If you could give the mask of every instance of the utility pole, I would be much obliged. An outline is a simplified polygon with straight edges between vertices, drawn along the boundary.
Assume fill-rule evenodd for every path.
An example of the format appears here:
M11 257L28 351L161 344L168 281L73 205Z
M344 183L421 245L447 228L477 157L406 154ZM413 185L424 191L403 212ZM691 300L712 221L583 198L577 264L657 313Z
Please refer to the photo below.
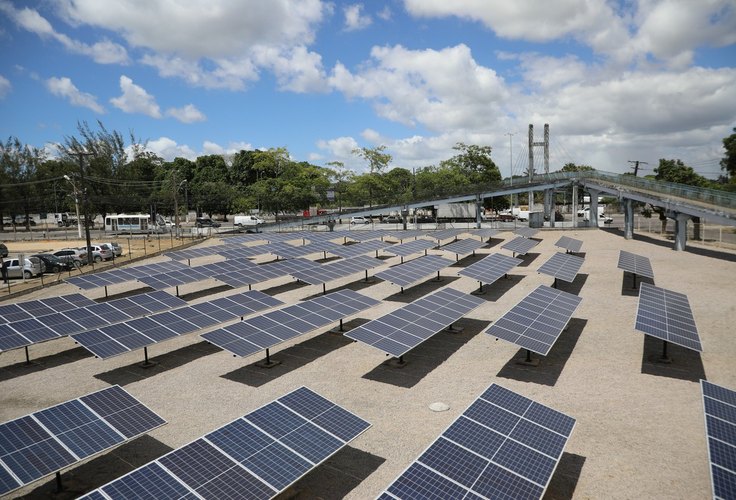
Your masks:
M634 164L634 174L635 178L638 174L640 164L644 164L648 165L648 162L637 160L629 160L628 163L630 163Z
M173 180L172 184L174 188L174 202L175 222L174 220L175 226L175 237L178 238L179 236L179 227L180 219L179 221L178 198L178 193L180 186L177 181L177 172L175 169L173 172Z
M510 165L509 163L510 173L510 187L514 186L513 185L513 153L512 138L516 133L508 133L504 134L509 136L510 159ZM513 213L514 202L513 197L513 193L510 195L511 199L511 208Z
M89 219L88 202L87 189L85 181L84 168L84 156L93 156L93 153L79 151L70 154L77 156L80 170L80 181L82 192L82 200L85 223L84 223L86 239L88 264L92 265L94 261L93 253L91 247L91 242L89 224Z

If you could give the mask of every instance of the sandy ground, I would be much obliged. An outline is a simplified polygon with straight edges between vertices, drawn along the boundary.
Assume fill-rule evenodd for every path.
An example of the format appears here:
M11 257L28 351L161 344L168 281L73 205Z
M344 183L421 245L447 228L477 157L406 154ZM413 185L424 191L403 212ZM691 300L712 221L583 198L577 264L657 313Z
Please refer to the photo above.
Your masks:
M375 498L490 384L496 383L577 418L577 424L545 498L709 498L711 491L699 378L736 389L736 343L733 339L736 303L732 294L736 270L736 255L692 246L685 252L673 252L671 242L644 236L628 241L616 230L559 230L540 232L541 242L506 279L487 287L486 303L456 325L466 327L461 335L442 332L406 355L407 366L399 369L385 365L385 354L322 329L274 348L271 356L283 364L267 370L254 366L263 356L236 358L202 341L196 333L149 348L149 355L160 364L148 370L138 366L144 355L140 350L105 361L98 360L66 338L30 347L33 365L25 366L23 349L0 354L0 422L119 383L169 422L150 434L69 469L62 475L66 491L55 496L53 476L16 491L13 496L71 498L101 485L304 384L372 423L371 428L293 486L288 493L297 498ZM548 356L535 369L515 363L525 354L513 345L484 334L485 328L540 284L550 284L552 279L535 271L557 250L554 244L562 234L583 240L585 263L574 283L559 286L584 298L570 324ZM638 293L631 289L631 276L616 268L620 248L651 257L657 285L688 294L704 347L702 355L670 345L671 366L655 363L663 345L634 330ZM362 274L328 284L328 291L345 286L385 301L381 305L345 322L347 327L380 316L444 285L471 293L478 283L456 275L458 270L489 252L503 252L499 245L513 236L503 231L487 247L442 272L443 282L425 281L399 295L398 288L386 282L362 283ZM321 292L321 286L304 286L285 278L254 286L290 304ZM179 287L181 293L193 303L235 293L214 281ZM29 294L23 300L79 291L65 283ZM436 401L450 405L450 411L433 412L427 407ZM136 285L111 286L110 294L125 293ZM398 256L386 259L383 267L400 262ZM103 298L103 290L86 293L91 298Z

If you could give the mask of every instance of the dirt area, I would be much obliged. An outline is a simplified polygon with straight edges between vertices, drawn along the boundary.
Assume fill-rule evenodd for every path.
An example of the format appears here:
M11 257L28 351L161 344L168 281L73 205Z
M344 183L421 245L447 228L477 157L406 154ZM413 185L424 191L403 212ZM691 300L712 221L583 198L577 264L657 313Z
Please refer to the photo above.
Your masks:
M283 363L269 370L256 365L262 354L239 359L203 341L196 332L148 348L150 358L159 363L153 368L140 368L144 353L137 351L103 361L95 358L67 337L30 347L32 365L26 365L23 349L0 353L0 421L5 421L119 383L169 422L139 439L63 471L65 493L55 495L53 476L14 492L13 497L71 498L110 481L304 384L370 422L372 427L289 489L293 498L375 498L492 382L577 418L577 424L544 498L692 499L712 497L700 386L701 377L736 390L734 325L736 321L736 301L732 293L736 269L736 253L690 245L686 252L674 252L671 242L643 235L626 241L619 230L542 230L539 244L507 278L486 286L485 304L455 324L465 327L461 334L441 332L405 355L405 368L388 366L385 353L321 329L272 348L271 357ZM548 355L535 368L516 363L526 352L484 333L489 325L541 284L551 285L552 279L536 271L558 249L553 244L563 235L583 240L584 265L573 284L561 282L558 287L584 299L569 325ZM663 344L634 330L638 291L631 288L631 276L616 268L621 249L650 257L657 285L688 295L704 348L702 355L670 344L671 365L657 363ZM491 252L509 253L499 247L514 236L504 230L477 254L443 270L439 284L431 276L401 294L395 285L379 280L364 284L362 273L327 284L327 291L348 287L383 301L381 305L345 321L347 328L402 307L406 303L445 286L469 293L477 289L477 282L456 274L464 266ZM320 293L323 289L284 278L253 286L291 305ZM179 287L183 297L194 303L238 293L213 280ZM79 292L72 285L62 284L22 296L22 300ZM130 293L141 285L132 283L111 287L110 294ZM399 257L387 257L371 274L399 263ZM449 405L449 411L433 412L428 407L437 401ZM101 289L85 293L94 300L103 297ZM147 243L146 252L157 250L155 241ZM204 257L191 265L215 261ZM160 255L147 261L165 261Z

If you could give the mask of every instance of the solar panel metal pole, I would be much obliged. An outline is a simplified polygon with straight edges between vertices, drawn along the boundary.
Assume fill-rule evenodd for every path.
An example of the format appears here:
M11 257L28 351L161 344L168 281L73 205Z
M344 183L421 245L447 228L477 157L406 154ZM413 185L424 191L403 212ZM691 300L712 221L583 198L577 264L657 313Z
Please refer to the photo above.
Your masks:
M326 284L324 283L322 283L323 287L323 295L327 294L326 293Z
M63 485L61 479L61 475L60 471L57 471L55 477L56 475L56 493L59 493L63 491Z
M634 273L632 273L633 280L633 284L632 289L636 289L636 274Z
M661 356L659 360L659 362L666 364L670 364L672 361L670 357L668 355L668 342L665 340L663 340L663 351Z
M155 362L149 361L148 355L147 346L144 346L144 362L139 364L140 367L145 368L149 368L154 366L158 364L159 363Z
M29 348L26 344L25 349L26 365L30 365L31 364L29 354Z

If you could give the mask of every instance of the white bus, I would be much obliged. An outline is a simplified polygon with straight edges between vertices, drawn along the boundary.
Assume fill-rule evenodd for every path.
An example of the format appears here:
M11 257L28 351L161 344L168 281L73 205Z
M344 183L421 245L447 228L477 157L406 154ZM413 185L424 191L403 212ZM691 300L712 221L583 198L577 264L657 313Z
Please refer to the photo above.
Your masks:
M163 231L160 225L151 222L151 217L147 214L118 214L116 215L107 215L105 218L105 231L117 233L130 233L147 234L161 232Z

